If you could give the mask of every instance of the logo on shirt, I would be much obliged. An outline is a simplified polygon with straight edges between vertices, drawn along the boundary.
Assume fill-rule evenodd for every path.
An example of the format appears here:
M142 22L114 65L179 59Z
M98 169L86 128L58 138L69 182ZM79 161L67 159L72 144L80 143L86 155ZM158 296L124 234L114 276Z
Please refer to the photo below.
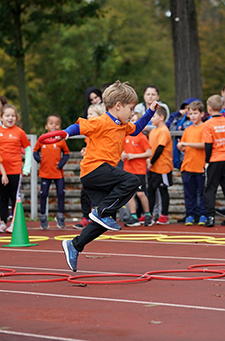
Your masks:
M117 125L121 125L121 121L116 119L115 122Z
M3 136L3 133L0 133L0 137Z
M17 139L17 136L13 136L12 134L9 134L9 138L13 139Z

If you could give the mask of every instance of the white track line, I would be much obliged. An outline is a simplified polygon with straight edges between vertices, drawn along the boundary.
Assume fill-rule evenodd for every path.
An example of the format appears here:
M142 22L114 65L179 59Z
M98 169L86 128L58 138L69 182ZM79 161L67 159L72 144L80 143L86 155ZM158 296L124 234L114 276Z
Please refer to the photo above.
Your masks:
M27 333L19 332L12 331L0 330L0 333L4 334L13 335L28 337L30 337L42 339L48 340L61 341L84 341L86 340L74 339L61 337L51 336L44 335L38 334Z
M21 295L22 294L27 295L40 296L57 298L70 299L90 300L94 301L98 301L124 303L134 304L149 305L155 305L168 307L172 307L190 309L204 310L211 311L225 312L225 308L221 308L202 306L191 305L177 304L160 302L148 301L129 300L123 299L116 299L100 297L96 297L80 296L52 294L48 293L32 292L17 291L9 290L0 290L0 293L17 294Z

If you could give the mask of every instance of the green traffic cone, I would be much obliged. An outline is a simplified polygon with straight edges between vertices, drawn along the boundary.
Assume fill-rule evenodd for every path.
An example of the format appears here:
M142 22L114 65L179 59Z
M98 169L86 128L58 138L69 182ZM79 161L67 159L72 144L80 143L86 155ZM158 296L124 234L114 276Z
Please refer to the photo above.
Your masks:
M39 244L35 243L37 244L32 244L29 242L29 238L25 219L24 212L21 200L17 200L16 204L14 221L12 234L11 243L6 245L1 245L4 247L22 247L35 246Z

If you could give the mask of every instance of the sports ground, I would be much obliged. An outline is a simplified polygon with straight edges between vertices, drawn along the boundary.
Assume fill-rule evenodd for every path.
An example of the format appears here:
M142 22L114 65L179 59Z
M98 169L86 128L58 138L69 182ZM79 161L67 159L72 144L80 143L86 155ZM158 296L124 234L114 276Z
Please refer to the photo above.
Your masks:
M78 259L78 270L75 274L68 268L61 246L62 239L69 239L81 232L72 228L73 221L66 221L66 230L59 230L52 221L48 230L44 231L40 229L39 222L26 222L30 243L39 245L31 246L18 246L3 247L11 243L8 234L1 234L0 239L1 258L0 263L0 300L1 304L0 341L17 341L26 340L30 341L53 340L67 341L76 340L89 341L102 340L106 341L139 340L175 340L190 341L224 340L225 324L225 228L218 223L214 228L206 228L198 225L190 226L179 224L144 226L128 228L121 223L123 229L119 232L108 231L103 239L97 239L88 245ZM26 233L23 226L21 233Z

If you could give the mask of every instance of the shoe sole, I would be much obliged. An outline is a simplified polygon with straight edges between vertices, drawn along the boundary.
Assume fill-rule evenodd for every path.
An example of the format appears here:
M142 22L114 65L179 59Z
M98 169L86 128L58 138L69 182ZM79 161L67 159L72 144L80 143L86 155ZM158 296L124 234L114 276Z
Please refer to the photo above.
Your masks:
M137 223L131 224L125 223L124 225L128 227L134 227L141 226L141 223Z
M185 226L193 226L193 223L185 223Z
M60 229L64 229L65 228L65 224L64 226L60 226L58 223L57 218L55 216L55 220L57 223L57 227Z
M143 225L146 226L151 226L156 223L154 222L156 221L152 221L152 223L144 225L146 224Z
M166 224L166 225L171 223L169 221L165 222L161 222L157 221L156 224L162 225Z
M204 223L198 223L199 226L204 226L206 224Z
M121 227L117 229L118 228L113 228L107 225L101 220L97 218L97 217L92 214L92 211L89 215L90 219L95 222L99 224L109 230L116 231L122 230L121 229Z
M67 240L63 240L62 245L63 250L66 258L67 263L70 269L74 272L78 271L77 270L72 268L72 267L69 260L69 254L67 246Z
M85 227L83 226L79 226L73 225L74 230L75 229L81 230Z

